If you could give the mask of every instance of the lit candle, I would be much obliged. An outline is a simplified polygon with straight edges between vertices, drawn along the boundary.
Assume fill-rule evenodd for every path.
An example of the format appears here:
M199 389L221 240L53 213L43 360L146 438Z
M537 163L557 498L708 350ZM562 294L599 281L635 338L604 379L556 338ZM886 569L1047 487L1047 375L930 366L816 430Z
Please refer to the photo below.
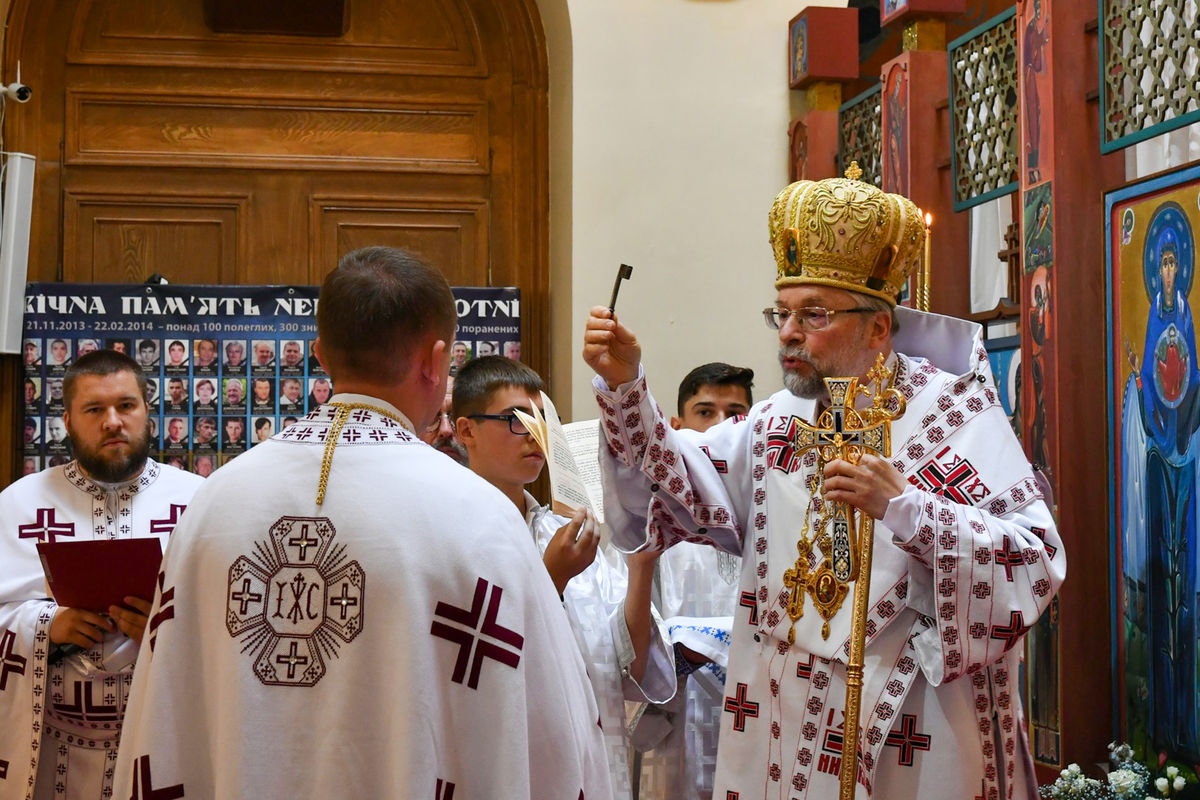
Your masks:
M929 296L930 292L931 264L931 235L932 215L927 212L924 216L926 232L924 251L924 258L922 288L922 301L921 310L926 311L930 311L930 300Z

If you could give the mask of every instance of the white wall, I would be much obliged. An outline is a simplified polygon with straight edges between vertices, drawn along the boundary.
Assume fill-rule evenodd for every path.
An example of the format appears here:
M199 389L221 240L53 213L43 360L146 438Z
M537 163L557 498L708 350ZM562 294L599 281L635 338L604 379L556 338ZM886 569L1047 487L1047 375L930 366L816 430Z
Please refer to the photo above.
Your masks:
M754 368L758 398L781 387L773 337L758 312L773 301L774 262L767 238L766 216L773 196L787 184L788 121L800 108L800 94L787 86L787 22L808 4L800 0L564 0L539 0L551 58L551 296L558 313L552 319L552 386L564 415L579 420L597 415L590 389L591 373L580 357L583 327L589 306L607 303L618 263L634 265L634 277L623 287L617 314L639 337L652 390L666 413L672 414L678 382L691 367L718 359Z

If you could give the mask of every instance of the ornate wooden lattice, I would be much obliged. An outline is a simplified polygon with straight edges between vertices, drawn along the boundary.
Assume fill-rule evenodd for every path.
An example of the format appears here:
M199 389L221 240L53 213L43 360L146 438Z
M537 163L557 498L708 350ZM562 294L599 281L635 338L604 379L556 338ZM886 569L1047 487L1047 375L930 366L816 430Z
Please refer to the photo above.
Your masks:
M838 146L838 175L842 175L853 160L857 161L862 173L861 180L882 187L882 152L881 83L856 96L840 106L838 110L839 139Z
M1101 0L1101 77L1103 110L1102 151L1108 152L1185 125L1200 119L1200 2L1196 0Z
M948 44L950 87L952 162L955 193L954 208L959 211L1016 190L1020 165L1017 32L1014 7Z

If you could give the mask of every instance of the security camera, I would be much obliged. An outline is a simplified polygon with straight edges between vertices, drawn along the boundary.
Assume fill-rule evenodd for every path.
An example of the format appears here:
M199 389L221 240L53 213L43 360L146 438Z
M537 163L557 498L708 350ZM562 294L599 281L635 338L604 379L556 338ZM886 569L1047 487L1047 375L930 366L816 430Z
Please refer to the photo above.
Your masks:
M33 92L32 88L21 81L20 62L18 61L16 81L3 87L0 91L6 99L10 99L20 103L26 103L31 99Z
M20 103L27 103L31 99L33 92L32 88L24 83L14 82L3 88L3 95L8 99L14 100Z

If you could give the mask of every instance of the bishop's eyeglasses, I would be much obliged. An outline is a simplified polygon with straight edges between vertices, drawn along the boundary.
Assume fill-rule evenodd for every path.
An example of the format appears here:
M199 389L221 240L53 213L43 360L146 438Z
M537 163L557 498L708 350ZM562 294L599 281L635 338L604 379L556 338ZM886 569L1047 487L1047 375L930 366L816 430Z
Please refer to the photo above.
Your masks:
M763 317L768 327L773 330L778 330L786 325L787 321L794 317L802 331L816 331L824 329L829 325L831 318L838 314L866 313L875 312L880 309L864 307L857 307L846 309L828 309L821 307L806 307L795 309L772 307L763 309Z
M451 429L455 427L453 418L449 412L439 412L432 422L424 429L424 434L429 435L437 433L444 422L448 423Z
M510 432L515 435L526 436L529 432L524 425L514 413L506 414L470 414L465 416L469 419L475 419L507 421Z

